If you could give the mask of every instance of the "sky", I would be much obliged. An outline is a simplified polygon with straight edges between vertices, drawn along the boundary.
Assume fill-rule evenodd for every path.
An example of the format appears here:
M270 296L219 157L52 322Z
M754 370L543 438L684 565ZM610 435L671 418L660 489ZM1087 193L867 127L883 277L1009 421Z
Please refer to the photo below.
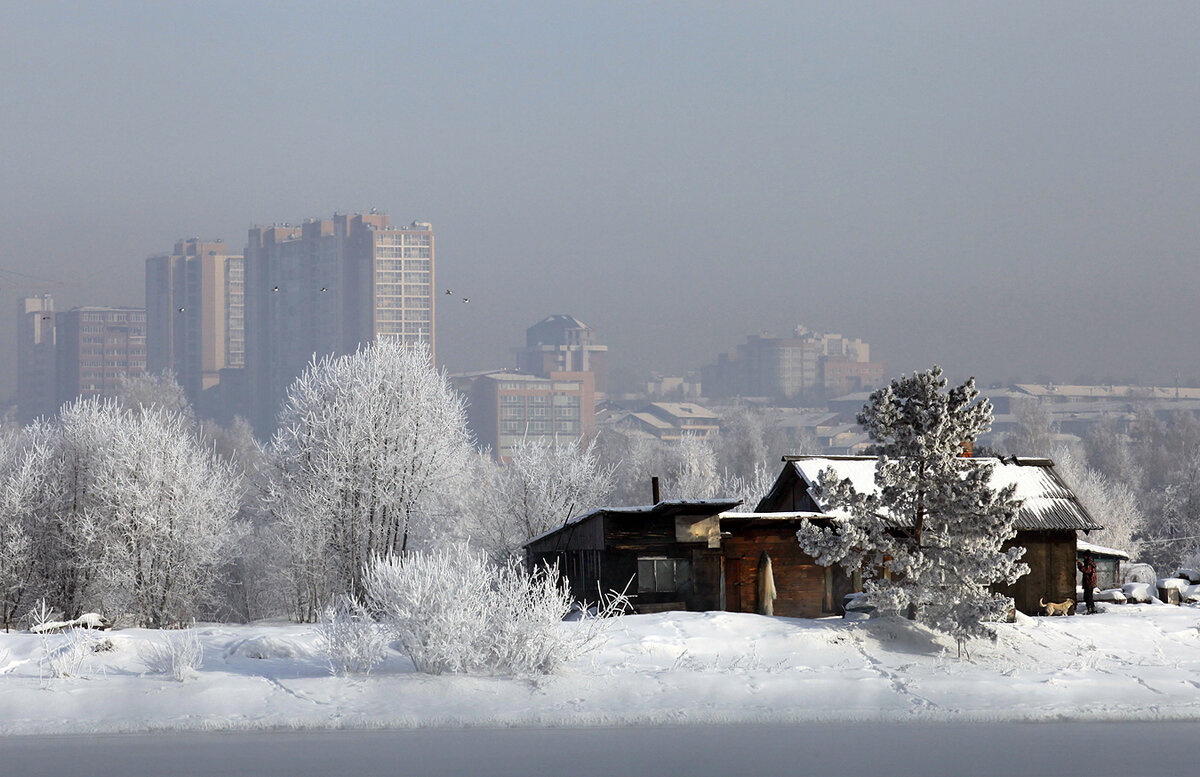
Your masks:
M865 339L892 375L940 364L955 378L1200 384L1199 211L1200 7L1193 3L1039 2L806 3L802 2L511 3L217 2L200 3L26 3L7 6L0 32L0 268L59 283L0 289L0 304L12 311L20 294L49 289L59 305L143 305L143 260L186 237L222 238L240 250L249 226L379 208L399 224L421 219L435 225L438 284L472 300L437 308L438 357L450 371L509 366L528 326L552 313L571 313L598 330L617 384L699 368L754 333L788 334L797 324ZM0 394L14 389L15 315L0 316Z

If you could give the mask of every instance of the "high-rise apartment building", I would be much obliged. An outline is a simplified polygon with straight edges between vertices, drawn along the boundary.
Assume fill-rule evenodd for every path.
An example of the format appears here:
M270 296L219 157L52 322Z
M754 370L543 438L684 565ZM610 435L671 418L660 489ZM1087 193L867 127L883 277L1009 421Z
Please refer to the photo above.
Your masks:
M79 397L114 397L122 377L142 374L146 368L146 314L144 309L120 307L81 307L57 314L55 318L57 403L61 404Z
M552 314L526 330L526 346L516 350L518 371L547 378L553 372L590 372L594 375L595 393L603 398L607 390L607 346L598 343L593 329L573 316L565 314Z
M243 256L229 253L223 240L208 241L193 238L177 242L172 253L146 259L147 369L153 372L172 370L194 406L202 407L202 393L220 384L221 370L244 367L244 303Z
M55 318L53 297L49 294L19 299L17 313L17 410L19 422L25 424L38 417L53 415L56 409Z
M316 356L352 353L361 345L383 337L426 346L434 353L434 236L431 224L418 221L400 228L392 225L387 215L374 212L366 214L337 214L331 219L311 219L301 224L251 227L244 256L245 278L245 359L249 405L246 412L260 435L270 434L287 387Z

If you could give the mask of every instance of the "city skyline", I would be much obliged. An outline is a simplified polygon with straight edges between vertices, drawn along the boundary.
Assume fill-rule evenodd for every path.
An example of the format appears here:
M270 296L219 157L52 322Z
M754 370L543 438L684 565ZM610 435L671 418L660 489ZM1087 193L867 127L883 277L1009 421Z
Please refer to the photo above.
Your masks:
M1192 5L976 4L612 4L547 8L539 4L433 7L362 3L351 14L302 4L285 9L223 2L157 8L118 2L97 6L44 5L12 10L0 35L1 210L9 228L0 251L0 268L72 285L3 289L9 311L20 296L49 290L60 306L141 304L140 262L188 235L223 237L237 253L247 226L374 207L438 225L440 283L472 301L439 310L440 361L453 371L487 365L511 346L511 335L547 313L567 311L604 332L614 382L627 384L651 371L680 372L701 366L754 332L786 333L799 322L869 340L893 375L941 364L950 376L990 382L1042 376L1166 384L1200 380L1200 312L1190 299L1199 280L1195 136L1200 120L1200 87L1181 76L1200 65L1192 37L1200 12ZM15 317L0 317L0 364L15 364ZM0 397L15 391L13 369L0 370ZM202 42L192 56L179 56L183 40Z

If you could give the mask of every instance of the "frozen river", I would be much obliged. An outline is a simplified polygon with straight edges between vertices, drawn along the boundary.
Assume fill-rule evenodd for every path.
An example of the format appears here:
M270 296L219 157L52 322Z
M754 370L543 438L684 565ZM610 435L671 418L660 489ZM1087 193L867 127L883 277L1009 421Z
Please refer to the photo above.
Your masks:
M414 775L480 777L484 775L606 777L617 775L676 775L680 777L774 775L848 775L875 774L961 777L965 775L1088 775L1175 775L1192 773L1200 723L1134 723L1054 722L977 724L820 724L800 726L753 726L519 729L455 729L225 733L176 733L121 735L8 737L0 740L0 773L7 775L270 775L303 776Z

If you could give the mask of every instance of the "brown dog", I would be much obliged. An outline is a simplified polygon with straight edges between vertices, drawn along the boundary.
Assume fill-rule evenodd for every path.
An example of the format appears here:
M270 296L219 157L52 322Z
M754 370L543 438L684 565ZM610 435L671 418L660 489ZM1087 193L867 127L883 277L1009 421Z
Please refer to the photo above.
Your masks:
M1065 600L1061 602L1047 602L1040 598L1040 604L1048 616L1053 616L1057 615L1066 616L1070 615L1070 612L1076 603L1072 600Z

